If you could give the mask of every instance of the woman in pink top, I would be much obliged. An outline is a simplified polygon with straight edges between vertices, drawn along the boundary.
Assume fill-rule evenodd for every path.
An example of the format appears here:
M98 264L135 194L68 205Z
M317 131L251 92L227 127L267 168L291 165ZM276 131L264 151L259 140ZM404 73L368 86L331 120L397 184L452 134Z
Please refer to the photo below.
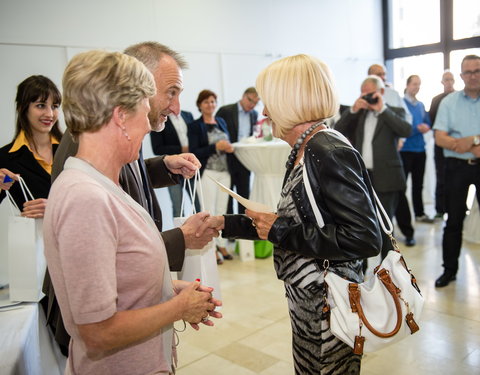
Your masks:
M163 241L150 215L119 187L119 174L122 166L137 159L143 138L151 130L147 115L150 109L148 98L155 94L155 85L152 74L135 58L119 53L89 51L75 56L68 65L63 77L64 112L67 125L71 133L80 143L77 156L67 159L64 170L52 186L44 221L45 249L48 265L67 331L71 336L66 374L168 374L174 371L175 354L173 323L178 320L189 322L196 328L198 323L213 325L208 316L222 317L213 310L221 303L211 297L212 289L193 283L171 280Z

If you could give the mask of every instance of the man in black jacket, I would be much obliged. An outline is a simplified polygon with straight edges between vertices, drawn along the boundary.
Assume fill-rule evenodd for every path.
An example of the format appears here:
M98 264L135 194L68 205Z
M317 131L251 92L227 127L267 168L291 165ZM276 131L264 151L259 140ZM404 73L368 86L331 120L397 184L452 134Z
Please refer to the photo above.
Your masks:
M240 101L235 103L224 106L219 109L216 116L221 117L226 121L231 143L237 142L242 139L251 136L253 132L253 127L257 121L258 113L254 109L260 99L254 87L248 87L245 91ZM235 187L238 194L249 199L250 187L250 171L238 160L234 154L227 154L227 161L231 178L231 190ZM228 215L233 213L233 202L231 197L229 197L227 211ZM238 209L238 213L242 214L245 212L245 208L239 204Z
M203 248L212 238L215 233L212 229L200 237L196 237L197 230L209 214L199 213L190 217L181 227L162 232L162 217L161 210L153 189L177 183L176 175L192 176L195 167L199 167L199 163L193 154L159 156L150 159L144 160L141 152L138 160L124 166L121 171L120 178L120 183L123 189L145 209L152 217L164 241L171 271L178 271L182 269L186 248ZM180 110L179 96L183 88L182 71L187 65L181 56L167 47L155 42L145 42L126 48L125 53L142 61L153 74L157 89L157 94L149 100L151 109L148 115L150 124L153 131L161 131L169 114L173 113L178 114ZM63 353L67 356L69 337L65 330L48 271L42 288L48 299L47 323L51 328ZM63 169L64 162L68 157L76 154L78 147L67 130L64 135L55 155L52 173L52 182Z

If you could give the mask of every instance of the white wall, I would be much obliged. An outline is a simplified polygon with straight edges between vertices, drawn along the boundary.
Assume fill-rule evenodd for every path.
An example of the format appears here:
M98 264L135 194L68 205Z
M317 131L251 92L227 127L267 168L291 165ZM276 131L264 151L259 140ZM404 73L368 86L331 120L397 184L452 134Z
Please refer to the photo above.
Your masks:
M60 88L62 73L69 58L80 51L95 48L122 50L130 44L147 40L156 40L184 54L191 68L184 72L185 90L181 97L182 107L198 115L195 105L196 96L201 89L208 88L218 93L220 105L237 101L246 87L254 85L257 74L270 62L284 56L300 53L313 54L328 63L335 76L342 103L351 104L358 95L359 87L369 64L382 61L381 16L381 0L178 0L174 1L156 0L43 0L0 0L0 111L1 117L0 146L10 142L14 131L14 99L17 84L29 75L42 74L52 79ZM5 226L5 219L0 214L0 238L4 238L1 231ZM146 157L150 148L146 145Z
M185 91L182 95L182 106L198 115L194 103L200 89L209 88L219 93L219 105L238 100L246 87L253 85L258 72L270 62L283 56L299 53L309 53L326 61L334 71L342 103L350 103L356 98L359 84L364 77L369 64L382 61L381 24L381 6L379 0L203 0L183 0L175 1L153 0L85 0L81 1L65 0L0 0L0 112L2 116L2 130L0 134L0 144L8 143L13 135L14 121L14 97L17 83L31 74L44 74L60 86L62 73L69 57L82 50L96 48L122 51L127 45L146 40L157 40L184 54L191 68L184 72Z

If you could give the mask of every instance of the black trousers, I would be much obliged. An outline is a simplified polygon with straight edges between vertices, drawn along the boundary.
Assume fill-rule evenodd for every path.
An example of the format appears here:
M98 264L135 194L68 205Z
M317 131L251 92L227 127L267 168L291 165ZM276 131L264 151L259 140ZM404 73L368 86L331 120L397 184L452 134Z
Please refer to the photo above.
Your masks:
M386 192L378 192L377 190L377 195L389 218L392 221L398 205L399 198L402 194L402 191ZM386 234L382 231L382 239L383 241L381 253L382 259L386 257L389 251L393 249L392 244L390 240Z
M454 158L445 158L445 196L446 210L448 217L443 234L443 266L446 272L455 274L458 269L458 260L460 253L462 242L462 238L463 222L466 215L466 203L469 187L472 184L476 186L476 196L478 201L480 201L480 162L475 165L471 165L465 160Z
M401 194L402 196L402 191L382 192L378 191L374 184L373 188L374 188L381 203L384 208L386 213L391 221L392 221L398 206L399 198ZM381 231L382 237L382 247L381 254L382 260L387 256L388 252L393 249L391 241L382 229ZM373 174L372 170L367 170L371 181L373 181ZM366 272L367 265L365 261L364 264L363 271Z
M426 152L401 152L400 154L402 158L404 170L406 178L411 174L412 182L412 199L415 215L416 216L420 216L424 215L424 210L422 194L423 190L423 183L426 159ZM403 235L407 238L413 238L414 234L414 229L412 225L412 219L407 197L405 193L400 194L398 206L395 214L399 228Z
M405 175L407 179L409 174L411 174L412 186L411 192L412 194L412 200L415 216L420 216L424 215L424 210L422 194L423 190L423 184L425 168L426 158L426 152L401 152L400 154L402 158L404 169Z

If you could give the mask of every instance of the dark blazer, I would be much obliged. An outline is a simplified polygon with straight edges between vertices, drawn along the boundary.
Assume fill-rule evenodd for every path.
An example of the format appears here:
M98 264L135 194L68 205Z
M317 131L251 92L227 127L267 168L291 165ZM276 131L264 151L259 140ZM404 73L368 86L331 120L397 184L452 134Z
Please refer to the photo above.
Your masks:
M217 111L216 115L224 119L227 125L227 128L230 135L230 141L233 143L238 141L238 130L239 126L238 113L238 103L234 103L227 105L223 106ZM231 172L235 171L239 169L244 169L248 171L243 165L236 157L234 154L228 154L227 159L229 166ZM258 116L258 111L253 110L249 113L250 117L250 125L249 136L253 135L253 126L256 124Z
M159 155L173 155L182 153L180 141L176 130L174 126L169 117L168 118L165 124L165 128L160 132L151 132L150 136L152 147L154 154ZM188 129L188 124L194 121L192 113L185 111L181 111L181 115L187 125Z
M12 153L7 152L12 148L14 141L0 149L0 167L5 168L16 174L20 174L25 181L27 186L35 199L42 198L47 198L50 190L51 182L50 174L44 170L34 157L34 156L29 150L27 146L23 146L18 150ZM15 182L9 190L20 210L22 210L25 199L19 184ZM0 194L0 202L7 196L4 190ZM53 154L55 155L58 145L54 143L53 148Z
M387 104L387 108L378 117L378 121L372 141L373 155L373 187L379 192L387 192L402 191L406 189L406 180L401 159L397 147L399 138L411 136L412 128L411 124L404 120L405 112L403 108L389 107ZM345 111L334 127L348 138L356 149L361 153L364 134L364 128L366 116L368 111L363 109L354 114L349 110Z
M431 102L429 113L430 118L431 122L431 126L433 127L437 113L440 104L443 99L450 93L446 93L444 92L434 97Z
M208 133L207 126L204 121L202 116L188 125L188 133L189 147L190 151L198 158L202 165L200 172L203 173L209 157L216 152L215 144L209 144L208 139ZM215 117L218 126L222 131L226 133L229 140L231 141L227 125L224 120L220 117Z

